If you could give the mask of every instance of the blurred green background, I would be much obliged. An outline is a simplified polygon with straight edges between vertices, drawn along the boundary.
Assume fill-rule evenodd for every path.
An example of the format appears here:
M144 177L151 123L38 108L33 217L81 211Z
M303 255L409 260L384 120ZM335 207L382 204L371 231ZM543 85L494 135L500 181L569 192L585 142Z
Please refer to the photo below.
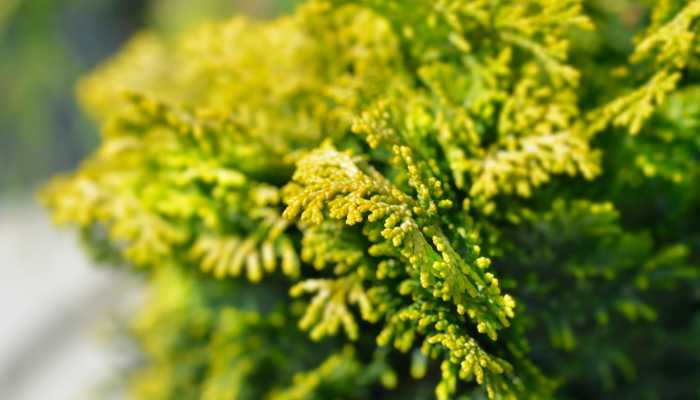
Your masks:
M202 19L222 19L239 12L261 18L268 18L293 9L296 0L34 0L0 0L0 197L28 194L55 173L72 169L98 144L97 128L79 111L74 94L75 80L118 49L134 32L145 29L154 29L168 35Z

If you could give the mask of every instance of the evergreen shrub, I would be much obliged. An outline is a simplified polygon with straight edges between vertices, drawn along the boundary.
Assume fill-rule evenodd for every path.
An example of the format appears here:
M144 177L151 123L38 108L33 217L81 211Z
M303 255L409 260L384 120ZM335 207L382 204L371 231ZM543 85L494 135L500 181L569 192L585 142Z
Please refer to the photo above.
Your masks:
M86 110L102 127L101 147L73 174L54 179L40 195L57 223L76 225L95 255L142 270L149 287L148 298L131 326L146 359L130 376L130 394L141 399L547 399L688 399L700 396L700 1L464 0L310 0L291 15L264 22L237 17L225 22L205 23L174 38L144 32L82 82L77 90Z

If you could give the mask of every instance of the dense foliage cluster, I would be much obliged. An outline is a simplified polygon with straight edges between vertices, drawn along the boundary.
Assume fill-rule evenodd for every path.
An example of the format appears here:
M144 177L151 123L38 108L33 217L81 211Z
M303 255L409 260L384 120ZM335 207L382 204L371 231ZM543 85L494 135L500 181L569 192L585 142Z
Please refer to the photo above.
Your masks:
M78 92L89 113L102 123L102 147L72 175L55 179L41 195L57 222L78 225L92 248L125 264L146 268L151 297L133 326L147 359L130 384L136 398L274 399L455 398L524 399L565 398L692 398L699 395L700 369L700 79L700 1L658 0L650 10L638 5L623 15L602 3L573 0L311 0L290 15L266 23L238 17L227 22L205 24L172 40L144 33L82 83Z

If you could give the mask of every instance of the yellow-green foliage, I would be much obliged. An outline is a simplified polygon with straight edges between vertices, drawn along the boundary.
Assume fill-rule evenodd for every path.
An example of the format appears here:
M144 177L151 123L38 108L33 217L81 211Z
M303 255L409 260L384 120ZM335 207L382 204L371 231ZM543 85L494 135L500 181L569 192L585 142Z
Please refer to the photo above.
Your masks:
M668 307L663 291L672 290L684 306L675 310L686 325L697 302L700 234L691 219L699 217L700 92L694 87L700 2L660 1L632 51L622 52L606 47L616 26L610 10L598 2L585 9L581 0L354 0L311 0L292 15L260 23L240 17L221 23L206 23L173 39L144 32L79 85L79 95L88 112L102 125L102 146L72 175L55 179L41 194L57 222L79 225L93 247L105 247L126 264L147 268L153 292L134 328L149 362L133 378L133 393L139 398L272 399L385 398L450 398L529 399L613 395L633 398L640 392L615 385L640 376L650 397L667 393L668 378L651 366L678 350L640 352L635 346L666 346L675 339L700 362L692 340L667 318L648 329Z

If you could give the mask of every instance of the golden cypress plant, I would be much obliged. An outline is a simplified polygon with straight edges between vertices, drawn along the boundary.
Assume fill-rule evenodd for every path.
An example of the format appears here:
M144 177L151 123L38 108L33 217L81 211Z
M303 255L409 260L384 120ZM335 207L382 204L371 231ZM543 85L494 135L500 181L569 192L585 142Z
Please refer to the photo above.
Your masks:
M238 17L226 22L206 23L173 39L146 32L133 39L122 52L82 81L78 93L86 109L102 126L102 145L74 174L51 181L41 196L57 222L77 225L90 246L119 263L146 269L150 296L132 327L147 361L134 371L129 388L136 398L274 399L455 398L523 399L564 398L687 398L700 395L694 382L700 381L700 228L700 159L698 66L700 1L660 0L652 8L621 2L583 2L579 0L310 0L291 15L262 23Z

